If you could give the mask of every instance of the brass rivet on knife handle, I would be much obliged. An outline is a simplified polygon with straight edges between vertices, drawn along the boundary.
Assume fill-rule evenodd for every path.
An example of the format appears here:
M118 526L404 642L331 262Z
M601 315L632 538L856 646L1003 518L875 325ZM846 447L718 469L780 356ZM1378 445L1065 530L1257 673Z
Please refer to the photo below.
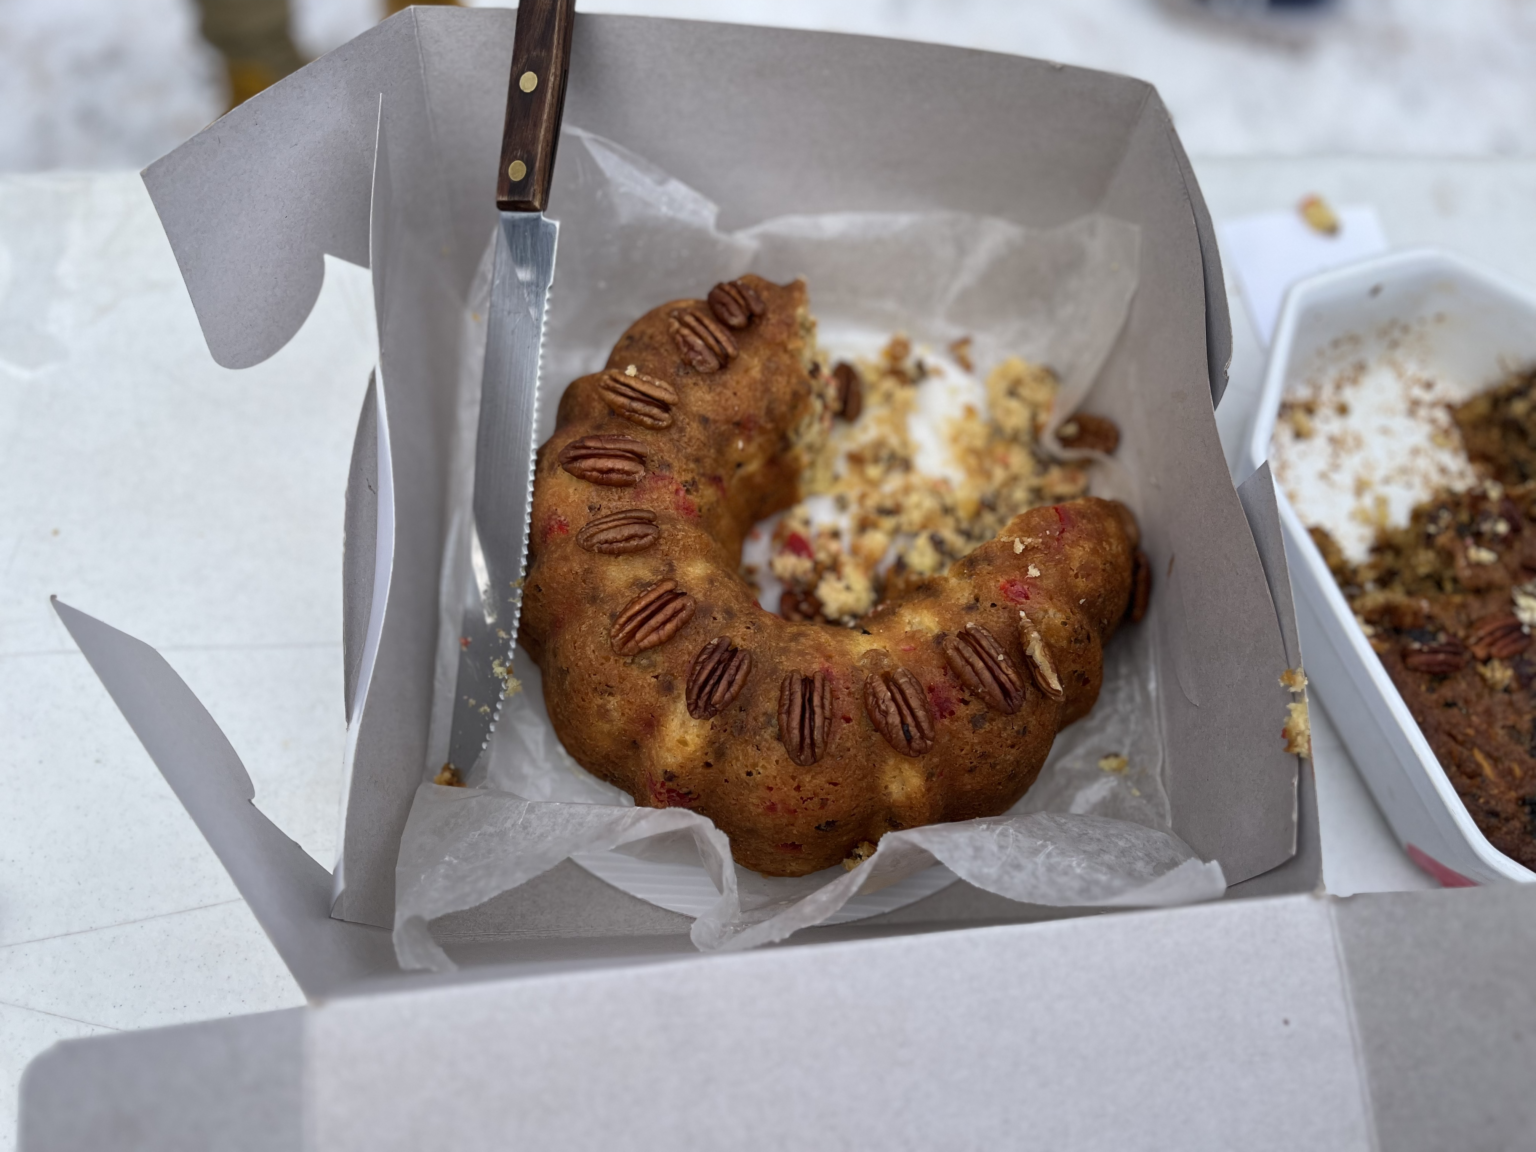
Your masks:
M497 189L497 204L502 211L541 212L546 208L564 104L575 4L575 0L521 0L518 10Z

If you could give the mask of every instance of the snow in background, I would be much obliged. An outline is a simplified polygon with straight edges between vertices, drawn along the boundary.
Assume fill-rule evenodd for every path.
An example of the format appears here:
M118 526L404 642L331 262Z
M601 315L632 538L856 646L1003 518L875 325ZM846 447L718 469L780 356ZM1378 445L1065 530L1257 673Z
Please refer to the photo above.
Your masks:
M1523 0L1341 0L1312 9L1266 16L1219 16L1195 0L702 0L581 0L580 10L736 21L927 40L1035 56L1131 74L1156 83L1191 154L1199 156L1338 154L1491 156L1536 154L1536 6ZM193 0L0 0L0 171L142 167L223 113L226 96L220 60L198 37ZM315 56L344 42L378 19L382 0L291 0L295 37L304 53Z

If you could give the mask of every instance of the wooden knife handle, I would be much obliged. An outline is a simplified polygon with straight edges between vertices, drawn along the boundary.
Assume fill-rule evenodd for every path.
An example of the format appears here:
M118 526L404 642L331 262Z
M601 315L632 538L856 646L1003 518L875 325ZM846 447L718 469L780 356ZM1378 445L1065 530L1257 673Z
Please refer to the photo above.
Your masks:
M576 0L519 0L497 189L497 204L502 211L541 212L545 209L552 178L565 95Z

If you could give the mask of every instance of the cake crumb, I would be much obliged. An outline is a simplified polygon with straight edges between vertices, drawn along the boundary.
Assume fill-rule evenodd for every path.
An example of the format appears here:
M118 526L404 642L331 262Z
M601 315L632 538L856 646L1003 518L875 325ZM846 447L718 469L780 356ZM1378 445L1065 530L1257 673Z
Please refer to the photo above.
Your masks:
M1514 614L1523 626L1528 629L1536 626L1536 581L1531 581L1513 588L1511 593L1514 604Z
M852 849L842 863L845 871L852 871L865 861L874 855L877 849L877 845L870 841L862 841Z
M466 786L458 770L450 763L445 763L433 779L434 784L441 786L462 788Z
M1301 667L1289 669L1279 675L1279 683L1292 693L1301 693L1307 686L1308 680Z
M1510 665L1499 659L1495 658L1477 665L1477 671L1486 684L1494 691L1508 691L1514 675L1514 670Z
M1491 549L1475 544L1468 544L1465 554L1468 563L1483 566L1496 564L1499 559L1498 553Z
M1286 752L1309 759L1311 758L1310 723L1307 703L1303 700L1287 704L1288 720L1282 731Z
M1099 758L1098 767L1105 772L1120 774L1125 773L1129 765L1128 757L1120 754L1112 754Z

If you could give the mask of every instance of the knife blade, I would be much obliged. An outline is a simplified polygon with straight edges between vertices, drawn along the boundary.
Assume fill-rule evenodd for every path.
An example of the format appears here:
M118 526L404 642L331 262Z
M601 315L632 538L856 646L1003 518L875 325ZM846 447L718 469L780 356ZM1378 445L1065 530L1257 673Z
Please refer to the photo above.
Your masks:
M520 614L536 452L539 376L547 303L555 265L559 225L545 216L564 101L575 0L522 0L518 10L497 188L498 220L476 443L470 566L472 587L466 593L447 767L463 780L470 774L488 744L505 697Z

